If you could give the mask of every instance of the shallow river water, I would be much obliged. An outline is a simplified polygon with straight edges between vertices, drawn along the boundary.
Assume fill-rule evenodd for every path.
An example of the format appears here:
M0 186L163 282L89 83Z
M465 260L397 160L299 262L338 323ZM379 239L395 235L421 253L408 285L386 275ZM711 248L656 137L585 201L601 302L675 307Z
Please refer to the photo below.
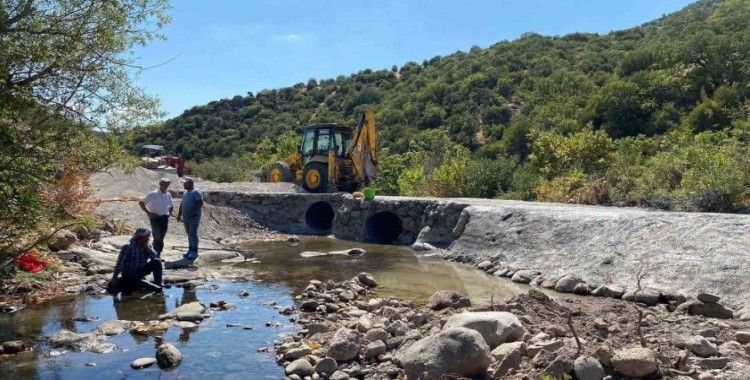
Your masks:
M286 242L268 242L248 244L258 262L231 264L252 268L258 281L244 283L222 282L210 283L191 290L176 287L166 291L163 296L133 297L117 303L109 296L100 297L80 296L68 301L28 307L14 314L0 314L0 341L19 339L34 344L34 351L0 359L0 379L57 379L168 378L274 379L283 378L283 369L277 366L274 360L272 344L282 335L294 332L297 327L270 305L273 301L282 307L293 305L292 293L301 289L312 279L344 281L363 271L371 273L379 283L377 294L381 297L393 295L422 304L437 290L452 289L465 293L475 302L506 299L525 290L506 280L491 277L470 267L445 261L438 257L419 256L405 247L363 244L323 238L311 238L294 245ZM104 321L118 319L146 321L151 320L183 303L198 300L205 304L219 299L236 304L237 310L217 312L200 324L199 329L190 333L173 326L161 337L144 337L124 333L107 340L117 346L112 353L102 354L59 351L46 345L45 339L61 328L83 333L91 331ZM175 371L163 372L155 366L135 371L128 365L136 358L153 357L154 349L161 341L174 343L186 359ZM300 257L302 251L334 251L354 247L363 248L368 252L361 256L332 255L315 257ZM250 291L251 297L241 299L236 295L242 289ZM94 322L80 322L75 320L85 316L98 317ZM250 326L252 330L227 326L229 323ZM280 327L266 327L268 320L281 323ZM261 347L269 347L271 352L257 352Z

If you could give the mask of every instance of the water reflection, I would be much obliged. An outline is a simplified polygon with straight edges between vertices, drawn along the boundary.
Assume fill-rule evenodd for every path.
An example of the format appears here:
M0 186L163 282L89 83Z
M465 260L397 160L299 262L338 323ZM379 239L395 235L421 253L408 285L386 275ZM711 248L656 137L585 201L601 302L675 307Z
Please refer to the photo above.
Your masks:
M283 283L298 291L304 288L311 279L343 281L351 278L359 272L365 271L373 274L379 284L378 294L385 296L393 295L423 304L435 291L446 289L456 290L466 294L475 302L488 302L492 297L496 300L506 299L525 291L524 287L485 274L467 266L446 261L439 257L428 257L417 255L407 247L387 245L377 245L343 241L327 238L310 238L302 240L298 245L291 245L286 242L263 242L246 245L261 263L241 263L236 265L250 267L257 271L257 276L262 280L275 283ZM361 256L330 255L326 256L302 257L300 253L306 251L315 251L326 252L348 249L358 247L365 249L367 253Z

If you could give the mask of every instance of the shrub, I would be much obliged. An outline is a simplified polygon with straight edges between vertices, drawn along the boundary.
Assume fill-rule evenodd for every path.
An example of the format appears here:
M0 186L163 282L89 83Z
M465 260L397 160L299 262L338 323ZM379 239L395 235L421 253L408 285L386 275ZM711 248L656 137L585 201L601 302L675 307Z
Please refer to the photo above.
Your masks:
M443 163L433 171L432 175L428 178L427 185L427 195L441 197L463 197L467 195L467 176L468 158L458 158L458 159Z
M510 190L514 173L517 167L515 160L504 158L494 160L488 159L479 159L470 161L466 169L467 193L468 197L487 198L493 198Z
M537 196L536 190L539 184L543 179L537 170L533 165L527 163L517 168L513 174L510 186L510 191L507 193L502 195L503 198L518 199L528 201L535 200Z

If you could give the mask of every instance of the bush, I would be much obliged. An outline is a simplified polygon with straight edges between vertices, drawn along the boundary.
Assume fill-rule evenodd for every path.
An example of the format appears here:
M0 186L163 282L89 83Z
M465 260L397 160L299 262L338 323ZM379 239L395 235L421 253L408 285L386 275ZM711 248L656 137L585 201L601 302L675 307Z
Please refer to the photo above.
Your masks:
M443 163L433 171L432 175L428 178L426 190L427 195L439 197L465 197L467 194L467 176L468 158L458 158L458 159Z
M510 190L514 173L517 167L515 160L504 158L494 160L488 159L478 159L470 161L466 169L467 193L468 197L487 198L494 198L501 194Z
M537 196L536 190L539 184L543 179L537 170L533 165L527 163L517 168L513 174L510 187L510 191L502 196L504 198L525 200L528 201L535 200Z

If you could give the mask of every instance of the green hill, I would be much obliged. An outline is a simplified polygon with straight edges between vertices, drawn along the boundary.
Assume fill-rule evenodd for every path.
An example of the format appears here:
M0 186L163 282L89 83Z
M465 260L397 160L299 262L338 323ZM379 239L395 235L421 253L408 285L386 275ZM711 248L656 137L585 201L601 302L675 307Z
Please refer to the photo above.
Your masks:
M526 34L516 40L469 50L385 70L367 70L345 77L309 81L285 88L262 91L193 107L171 121L137 132L134 144L153 142L196 162L197 171L210 165L212 174L234 160L233 168L257 168L288 150L297 127L320 121L353 123L358 110L367 106L376 109L383 152L384 177L377 185L384 193L503 197L569 202L642 204L693 209L726 210L742 207L750 196L750 122L750 0L706 0L641 26L604 35L576 33L560 37Z

